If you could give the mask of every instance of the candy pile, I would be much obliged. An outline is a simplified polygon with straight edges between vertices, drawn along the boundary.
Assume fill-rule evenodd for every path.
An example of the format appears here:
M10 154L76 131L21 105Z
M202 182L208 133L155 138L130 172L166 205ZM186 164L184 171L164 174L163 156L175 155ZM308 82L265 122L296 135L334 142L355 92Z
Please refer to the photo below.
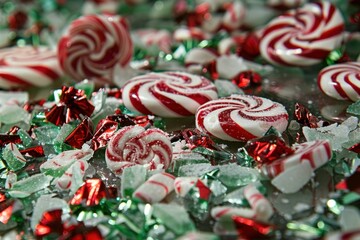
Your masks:
M360 5L357 1L251 0L184 0L162 1L130 0L75 1L5 0L0 7L0 152L0 235L2 239L229 239L358 239L360 235L360 62Z

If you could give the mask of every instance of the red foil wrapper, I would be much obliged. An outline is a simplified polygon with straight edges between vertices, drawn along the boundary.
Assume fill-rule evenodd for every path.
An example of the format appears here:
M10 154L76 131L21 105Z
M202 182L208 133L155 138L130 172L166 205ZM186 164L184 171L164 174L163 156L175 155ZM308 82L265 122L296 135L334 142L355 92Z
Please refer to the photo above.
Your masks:
M210 62L203 66L202 71L205 74L209 75L210 78L214 80L218 79L219 77L219 73L217 71L217 64L216 60L214 60Z
M318 124L319 121L317 117L316 117L305 107L301 104L300 103L296 103L295 106L295 110L294 114L296 121L303 125L311 128L315 128L319 127Z
M76 240L102 240L103 238L101 234L101 233L97 227L89 227L85 226L82 222L80 224L74 225L71 226L67 229L65 234L58 239L61 240L69 240L67 239Z
M75 148L80 149L85 142L89 140L93 137L93 126L92 122L90 118L85 118L66 138L64 142L65 143Z
M259 48L259 44L260 40L256 35L255 33L251 33L247 35L240 44L238 44L236 51L237 55L249 60L252 60L258 56L259 56L260 53Z
M359 193L360 195L360 166L358 166L355 172L351 175L340 182L336 185L336 189L341 190L347 190Z
M64 225L63 227L61 216L62 218L62 210L60 209L55 209L57 210L52 210L44 213L41 220L40 221L37 225L34 233L36 237L45 237L51 234L56 234L61 236L64 232Z
M12 135L4 134L0 134L0 146L3 147L8 144L11 143L18 144L22 142L20 136L18 135Z
M36 147L31 147L20 151L21 154L25 156L36 157L34 158L39 157L43 157L45 156L43 147L41 146L34 146Z
M73 87L69 87L63 86L62 91L60 98L60 102L54 106L45 114L47 121L51 122L56 125L60 126L65 123L67 123L75 119L82 119L82 116L86 116L90 117L93 112L95 108L88 100L83 90L78 90Z
M288 146L287 146L285 142L280 138L274 135L270 135L251 140L246 143L245 148L249 155L260 165L268 163L293 153L295 151Z
M207 200L209 200L210 194L211 196L211 190L200 180L199 179L196 183L196 187L197 187L199 191L200 199Z
M261 85L262 79L262 77L257 73L253 71L249 70L250 71L245 71L240 73L235 77L231 80L234 84L238 86L239 88L244 89Z
M100 120L97 126L93 137L91 143L91 147L93 150L97 150L98 148L105 147L107 143L109 140L118 129L118 123L114 121L107 119L104 119Z
M234 216L232 218L237 230L239 239L249 240L254 239L268 239L270 235L274 228L272 225L261 223L252 219L245 218L240 216Z
M106 198L109 196L105 184L99 179L89 179L85 181L85 182L77 191L72 198L69 203L72 205L77 205L84 204L87 206L91 206L98 205L101 199Z
M197 147L202 147L211 149L215 150L219 149L216 145L215 143L209 136L201 134L197 129L186 129L181 131L181 134L183 138L189 145L190 149L193 149Z

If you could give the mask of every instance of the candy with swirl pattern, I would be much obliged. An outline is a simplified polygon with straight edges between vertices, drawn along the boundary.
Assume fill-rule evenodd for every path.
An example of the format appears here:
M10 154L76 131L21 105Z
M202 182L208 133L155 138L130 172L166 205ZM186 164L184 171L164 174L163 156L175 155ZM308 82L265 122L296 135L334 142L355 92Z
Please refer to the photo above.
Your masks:
M328 2L320 2L316 3L310 3L305 5L301 8L295 10L291 10L274 19L264 28L262 36L260 40L260 53L266 60L274 64L280 65L301 66L310 66L319 63L327 57L331 51L340 46L343 37L344 29L344 22L341 13L335 6Z
M128 109L145 114L152 114L164 117L181 117L194 115L199 106L213 99L217 99L217 93L215 85L210 81L204 77L182 72L164 72L162 73L151 73L136 77L128 81L123 88L123 100L124 104Z
M66 74L79 81L86 79L99 79L111 81L111 75L116 67L123 67L127 65L131 59L133 50L129 30L125 19L119 16L88 15L79 18L71 23L67 32L63 35L58 44L59 60L61 66Z
M339 64L329 66L321 70L318 75L317 82L320 89L327 95L333 98L341 100L350 100L355 101L360 100L360 62L349 62L345 63Z
M2 49L0 51L0 88L6 89L19 88L25 89L33 86L42 87L48 86L57 80L61 75L61 69L58 63L56 51L50 49L44 46L37 47L37 48L28 46L26 47L14 47Z
M288 114L284 106L278 103L268 99L260 97L248 95L231 95L233 96L210 101L199 107L196 114L196 127L201 131L217 138L230 141L246 141L258 137L263 136L271 126L275 127L278 131L282 132L286 129L288 122Z
M136 165L146 165L150 169L155 169L162 168L167 169L170 165L172 158L172 148L171 143L166 133L159 129L148 129L146 130L142 127L136 125L134 126L130 126L124 127L115 133L108 143L105 154L106 163L110 170L111 170L116 174L121 174L124 168Z

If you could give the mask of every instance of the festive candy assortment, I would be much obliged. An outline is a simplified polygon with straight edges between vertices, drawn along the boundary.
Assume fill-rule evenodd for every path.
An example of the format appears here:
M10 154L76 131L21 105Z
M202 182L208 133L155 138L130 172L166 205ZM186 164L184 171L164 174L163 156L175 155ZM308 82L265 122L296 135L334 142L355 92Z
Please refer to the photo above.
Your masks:
M360 124L360 5L358 1L254 0L179 0L167 1L125 0L79 1L5 0L0 7L0 239L177 239L181 240L250 239L360 239Z

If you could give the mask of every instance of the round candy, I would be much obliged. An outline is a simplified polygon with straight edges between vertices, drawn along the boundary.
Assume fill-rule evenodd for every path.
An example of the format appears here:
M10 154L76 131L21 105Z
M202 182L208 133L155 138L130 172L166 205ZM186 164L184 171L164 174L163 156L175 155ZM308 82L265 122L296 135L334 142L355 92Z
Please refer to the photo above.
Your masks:
M203 77L183 72L166 72L162 73L151 73L133 78L123 86L123 100L124 104L128 109L145 114L152 114L164 117L181 117L194 115L199 106L213 99L217 99L217 93L215 85L207 79Z
M318 76L317 82L320 89L327 95L333 98L341 100L349 100L356 101L360 99L360 62L349 62L345 63L339 64L329 66L321 70Z
M1 49L0 52L0 88L6 89L17 88L25 89L33 86L42 87L49 85L58 79L62 73L58 63L56 51L50 49L42 46L36 48L28 46L29 47L16 47Z
M262 36L260 40L260 52L263 57L270 62L278 65L309 66L319 63L327 57L331 51L340 46L343 37L344 29L344 22L340 11L330 3L326 1L322 2L306 4L301 8L295 10L291 10L280 16L272 20L265 28Z
M278 131L282 132L286 129L288 122L288 114L284 106L268 99L249 95L232 95L232 96L211 101L208 102L199 107L196 114L196 127L201 131L217 138L230 141L246 141L258 137L263 136L271 126L275 127Z
M172 148L171 143L166 133L159 129L150 129L146 130L142 127L136 125L134 126L130 126L124 127L115 133L108 143L105 154L105 157L107 165L114 173L121 174L124 168L136 165L147 165L148 168L153 169L163 168L167 169L170 165L172 158Z
M81 17L71 23L69 28L65 35L60 40L58 45L59 59L60 65L67 74L76 80L80 81L86 79L100 79L110 81L113 70L117 67L123 67L127 65L131 59L132 55L132 43L125 19L119 16L90 15Z

